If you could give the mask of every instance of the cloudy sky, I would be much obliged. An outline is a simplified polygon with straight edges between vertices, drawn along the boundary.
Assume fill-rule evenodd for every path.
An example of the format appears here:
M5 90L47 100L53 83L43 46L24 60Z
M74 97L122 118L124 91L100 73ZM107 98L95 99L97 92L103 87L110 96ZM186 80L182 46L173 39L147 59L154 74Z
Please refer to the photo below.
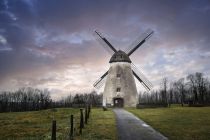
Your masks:
M157 88L163 77L168 77L169 80L175 80L185 76L190 73L203 72L206 76L210 76L210 1L206 0L135 0L59 0L0 0L0 90L13 90L22 87L48 88L52 93L52 98L58 98L65 95L70 92L84 92L93 90L93 84L109 67L109 60L111 56L98 42L93 34L94 30L98 29L116 48L124 50L149 28L155 32L151 38L135 52L130 56L133 62L147 77ZM137 84L139 90L143 90L140 84Z

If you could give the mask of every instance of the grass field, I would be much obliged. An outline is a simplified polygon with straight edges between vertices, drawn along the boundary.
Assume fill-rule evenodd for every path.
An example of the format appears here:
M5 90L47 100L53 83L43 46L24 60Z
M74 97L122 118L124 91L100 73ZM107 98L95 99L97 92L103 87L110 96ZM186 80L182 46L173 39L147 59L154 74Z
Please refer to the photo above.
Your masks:
M79 121L79 109L61 108L62 109L50 110L52 109L47 110L27 112L0 113L0 139L3 140L17 139L24 140L49 140L51 137L51 124L53 115L57 122L57 139L66 139L68 136L69 128L69 124L70 114L74 114L76 121ZM76 136L75 139L78 140L82 139L89 140L96 140L101 138L109 140L110 139L116 139L116 131L115 120L114 115L112 111L102 111L102 109L92 109L91 116L88 123L83 130L83 136Z
M92 113L91 114L90 123L84 127L86 128L84 129L83 130L83 135L79 136L76 137L76 140L116 140L117 138L117 132L116 127L115 116L112 110L112 109L107 110L109 111L104 111L100 108L96 109L93 109Z
M54 108L54 110L49 109L49 110L36 111L28 112L18 112L4 113L0 113L0 139L49 139L51 135L51 124L53 117L53 115L57 122L57 124L58 136L63 137L65 134L68 127L70 114L75 114L79 113L79 109L66 109L62 108L64 109L56 109L56 113Z
M130 108L125 108L129 111L136 115L166 136L171 140L210 140L210 107L187 107L173 106L170 108L142 109ZM0 113L0 139L3 140L17 139L24 140L31 140L35 139L40 140L50 140L51 136L51 122L54 116L57 122L57 139L65 139L68 137L69 127L69 121L71 113L76 117L76 121L79 121L79 109L63 108L59 108L61 109L51 110L52 109L47 110L26 112ZM97 140L101 139L106 140L117 140L117 135L115 118L114 114L111 109L104 111L100 108L93 108L91 112L91 116L88 123L83 130L83 134L75 136L75 140Z
M170 108L163 108L149 109L145 109L127 108L127 110L131 112L149 124L154 128L166 136L171 140L210 140L210 107L187 107L173 106Z

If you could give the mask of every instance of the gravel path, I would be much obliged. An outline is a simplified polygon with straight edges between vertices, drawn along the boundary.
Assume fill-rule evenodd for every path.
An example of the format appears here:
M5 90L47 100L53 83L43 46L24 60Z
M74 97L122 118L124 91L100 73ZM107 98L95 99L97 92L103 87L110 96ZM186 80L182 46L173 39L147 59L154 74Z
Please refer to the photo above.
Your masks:
M117 124L118 138L120 140L168 140L167 138L158 132L141 120L135 116L131 113L123 109L120 109L116 108L112 110L115 112Z

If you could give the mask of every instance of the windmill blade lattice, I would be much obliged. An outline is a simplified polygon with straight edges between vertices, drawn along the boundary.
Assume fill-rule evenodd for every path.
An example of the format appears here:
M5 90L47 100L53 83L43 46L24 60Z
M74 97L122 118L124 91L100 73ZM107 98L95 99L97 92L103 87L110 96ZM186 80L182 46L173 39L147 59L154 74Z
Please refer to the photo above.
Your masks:
M147 40L151 37L154 32L153 30L149 29L147 29L145 33L141 35L130 45L128 47L125 52L129 55L127 56L129 56L137 49L145 42L147 41L145 40Z
M140 80L139 81L144 87L148 92L151 88L144 82L142 80L132 69L133 75L138 79L136 80Z
M140 70L138 70L138 68L132 63L131 67L132 69L135 74L134 75L139 77L141 79L140 83L141 82L145 83L143 85L147 87L146 89L150 89L149 90L153 88L153 87L152 83L148 80ZM137 79L139 80L138 77Z
M108 72L108 71L102 75L93 85L94 87L98 89L102 87L106 80L106 79Z
M107 77L105 77L97 84L93 86L97 89L99 89L105 84Z
M117 51L105 37L103 36L102 35L99 31L96 30L94 36L95 36L97 41L102 45L105 50L108 50L106 51L112 55L116 52L117 52Z
M136 73L136 74L140 76L140 78L152 88L154 86L152 84L146 77L137 67L138 66L135 66L132 62L131 65L132 71L133 69Z

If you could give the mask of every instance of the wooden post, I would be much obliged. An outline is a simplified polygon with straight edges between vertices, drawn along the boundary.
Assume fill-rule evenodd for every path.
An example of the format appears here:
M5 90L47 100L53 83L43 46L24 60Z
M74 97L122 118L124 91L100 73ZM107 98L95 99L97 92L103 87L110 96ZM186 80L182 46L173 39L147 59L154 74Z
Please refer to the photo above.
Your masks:
M70 122L70 139L72 140L73 138L73 132L74 134L73 129L73 115L71 115Z
M87 106L86 104L85 109L85 124L87 124L88 115Z
M51 140L56 140L56 120L53 120L52 123L52 135Z
M87 119L89 119L89 115L88 104L87 107Z
M91 109L91 107L89 103L88 108L88 112L90 115Z
M80 109L80 134L82 134L82 130L84 127L84 122L83 113L83 109Z
M87 117L89 120L89 115L90 113L89 108L90 110L89 105L88 103L87 108Z

